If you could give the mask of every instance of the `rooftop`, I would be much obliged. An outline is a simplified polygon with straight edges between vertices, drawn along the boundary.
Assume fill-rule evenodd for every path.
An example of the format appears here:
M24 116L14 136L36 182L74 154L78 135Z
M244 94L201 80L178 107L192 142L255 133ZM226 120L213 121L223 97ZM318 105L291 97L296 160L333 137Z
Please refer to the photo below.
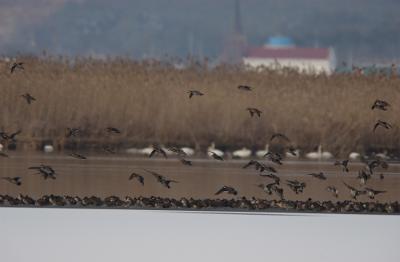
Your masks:
M283 59L281 58L308 59L329 59L329 48L317 48L295 47L281 47L277 48L273 47L265 46L263 47L251 47L247 49L245 53L245 57L260 58Z

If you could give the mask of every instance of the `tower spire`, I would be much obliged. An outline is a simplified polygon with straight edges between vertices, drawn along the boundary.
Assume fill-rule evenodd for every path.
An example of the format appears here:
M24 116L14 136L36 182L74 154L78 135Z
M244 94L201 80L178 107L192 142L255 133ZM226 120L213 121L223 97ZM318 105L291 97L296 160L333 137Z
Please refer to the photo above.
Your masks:
M234 25L234 32L237 34L242 34L241 18L240 9L240 0L235 0L235 8Z

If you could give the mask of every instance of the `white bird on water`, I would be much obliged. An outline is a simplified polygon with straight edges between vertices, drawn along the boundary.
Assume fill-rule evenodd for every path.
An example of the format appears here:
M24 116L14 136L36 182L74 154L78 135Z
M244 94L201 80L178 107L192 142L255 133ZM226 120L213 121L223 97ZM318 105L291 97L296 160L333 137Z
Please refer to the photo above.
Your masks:
M360 159L361 156L360 153L356 152L351 152L349 155L349 159L352 160L356 160Z
M326 151L322 151L322 145L319 145L318 148L319 149L315 152L310 152L306 154L306 158L314 160L327 160L333 158L333 154L330 154L332 153Z
M189 147L182 147L181 150L185 152L187 156L193 156L195 152L195 150Z
M244 147L242 149L233 151L232 155L234 156L232 157L239 158L249 158L251 156L252 152L252 151Z
M265 155L266 154L269 152L269 144L267 143L264 150L260 150L256 151L256 156L259 158L263 158Z
M48 145L44 145L43 149L45 153L50 153L54 151L54 149L53 145L46 144Z
M209 147L208 146L207 153L209 157L212 157L212 153L210 152L213 152L218 155L222 157L224 156L224 152L220 150L215 148L215 144L213 141Z

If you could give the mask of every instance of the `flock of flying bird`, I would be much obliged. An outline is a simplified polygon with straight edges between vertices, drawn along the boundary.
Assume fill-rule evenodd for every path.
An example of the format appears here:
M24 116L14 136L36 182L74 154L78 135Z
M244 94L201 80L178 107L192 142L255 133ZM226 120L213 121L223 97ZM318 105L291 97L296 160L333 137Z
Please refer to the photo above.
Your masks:
M263 157L275 165L266 164L256 160L250 160L247 164L243 166L244 169L253 167L261 176L272 179L271 183L255 185L269 195L275 195L282 200L284 200L284 190L281 186L281 177L277 176L277 171L274 165L279 166L283 164L283 158L281 154L276 152L267 152ZM364 167L358 172L358 178L361 186L365 186L367 182L374 173L376 168L380 167L385 169L389 166L383 159L374 159L366 162ZM160 155L167 158L167 150L173 153L178 157L182 164L189 166L193 165L192 161L188 160L185 151L180 148L172 146L164 148L156 143L149 155L150 158L156 155ZM351 197L356 200L358 196L366 194L370 199L374 199L377 194L385 193L387 191L376 190L369 187L358 189L344 182L343 183L350 191ZM29 167L28 170L34 170L45 179L56 179L56 172L50 165L43 165ZM280 133L276 133L271 136L270 141L277 140L283 142L285 150L290 154L295 156L296 152L289 138L285 135ZM146 169L142 170L155 178L157 182L169 189L173 183L178 183L178 181L170 179L156 172ZM301 181L288 179L283 183L296 194L301 194L306 187L306 183ZM373 104L371 108L373 110L378 109L386 112L391 105L387 101L377 99ZM16 136L20 134L22 130L17 130L19 131L9 134L3 131L0 134L3 141L17 143ZM220 189L215 192L215 196L224 193L234 195L238 195L238 190L231 186L223 185ZM137 180L140 184L144 186L145 179L144 175L134 172L129 175L128 180ZM78 128L67 128L65 136L68 138L79 136L82 130ZM18 186L22 185L22 177L2 177L2 179ZM349 172L349 159L337 161L333 164L342 167L343 172ZM373 133L379 127L390 129L392 125L382 120L378 120L373 127ZM262 111L253 107L246 108L252 118L253 116L261 117ZM10 69L11 74L18 70L24 70L23 62L17 62L12 65ZM339 195L339 191L334 185L330 185L325 188L329 192L337 199ZM322 172L317 173L311 173L306 175L321 180L327 180L326 175ZM196 96L200 97L205 94L197 90L189 90L189 100ZM29 105L36 100L30 93L21 95ZM224 158L214 151L210 150L209 155L217 161L224 161ZM108 127L104 130L111 134L121 134L120 130L114 127ZM237 89L247 92L251 92L253 88L246 85L239 85ZM87 159L84 155L76 153L70 153L70 156L79 159ZM102 148L109 153L116 153L113 148L106 146ZM0 152L0 156L9 157L6 153ZM384 178L382 173L379 178Z

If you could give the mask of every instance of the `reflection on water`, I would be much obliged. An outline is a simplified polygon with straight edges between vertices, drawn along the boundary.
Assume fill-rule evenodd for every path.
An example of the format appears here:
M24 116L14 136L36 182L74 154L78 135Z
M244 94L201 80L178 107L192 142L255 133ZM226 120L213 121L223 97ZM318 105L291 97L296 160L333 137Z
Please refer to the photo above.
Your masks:
M260 177L254 169L241 169L247 161L241 160L226 161L222 162L210 160L195 159L192 166L184 166L176 159L159 159L137 158L130 156L98 156L88 155L88 160L78 160L65 155L58 154L49 155L37 153L32 154L20 153L14 153L8 158L0 158L0 176L22 176L22 185L18 187L5 181L0 181L0 193L15 195L21 193L36 197L46 194L89 196L94 195L102 197L112 195L121 197L128 196L141 196L186 197L201 198L214 197L214 193L223 185L234 186L239 192L238 196L255 197L273 199L274 195L267 195L255 185L262 183L272 183L270 178ZM344 187L342 181L361 189L359 182L356 178L357 171L362 167L362 163L350 163L350 173L342 174L340 168L333 166L333 162L320 163L316 162L285 162L283 166L277 166L278 172L282 179L295 179L306 182L307 186L302 194L295 195L283 182L284 194L286 199L293 199L305 200L309 198L316 200L335 200L325 188L329 185L335 185L339 190L339 200L351 199L349 190ZM390 164L389 170L385 170L385 177L382 181L378 175L373 175L372 179L367 182L367 186L379 190L386 190L387 193L376 196L376 201L400 201L400 164ZM27 169L31 166L36 166L41 164L49 165L53 167L58 175L56 180L44 180L32 170ZM172 189L167 189L157 182L155 178L144 171L144 168L159 173L179 182L171 185ZM327 180L323 181L304 175L308 173L323 171L327 176ZM142 174L145 180L143 186L136 180L128 180L129 175L133 172ZM366 195L358 198L363 201L369 201ZM231 194L224 197L232 198Z

